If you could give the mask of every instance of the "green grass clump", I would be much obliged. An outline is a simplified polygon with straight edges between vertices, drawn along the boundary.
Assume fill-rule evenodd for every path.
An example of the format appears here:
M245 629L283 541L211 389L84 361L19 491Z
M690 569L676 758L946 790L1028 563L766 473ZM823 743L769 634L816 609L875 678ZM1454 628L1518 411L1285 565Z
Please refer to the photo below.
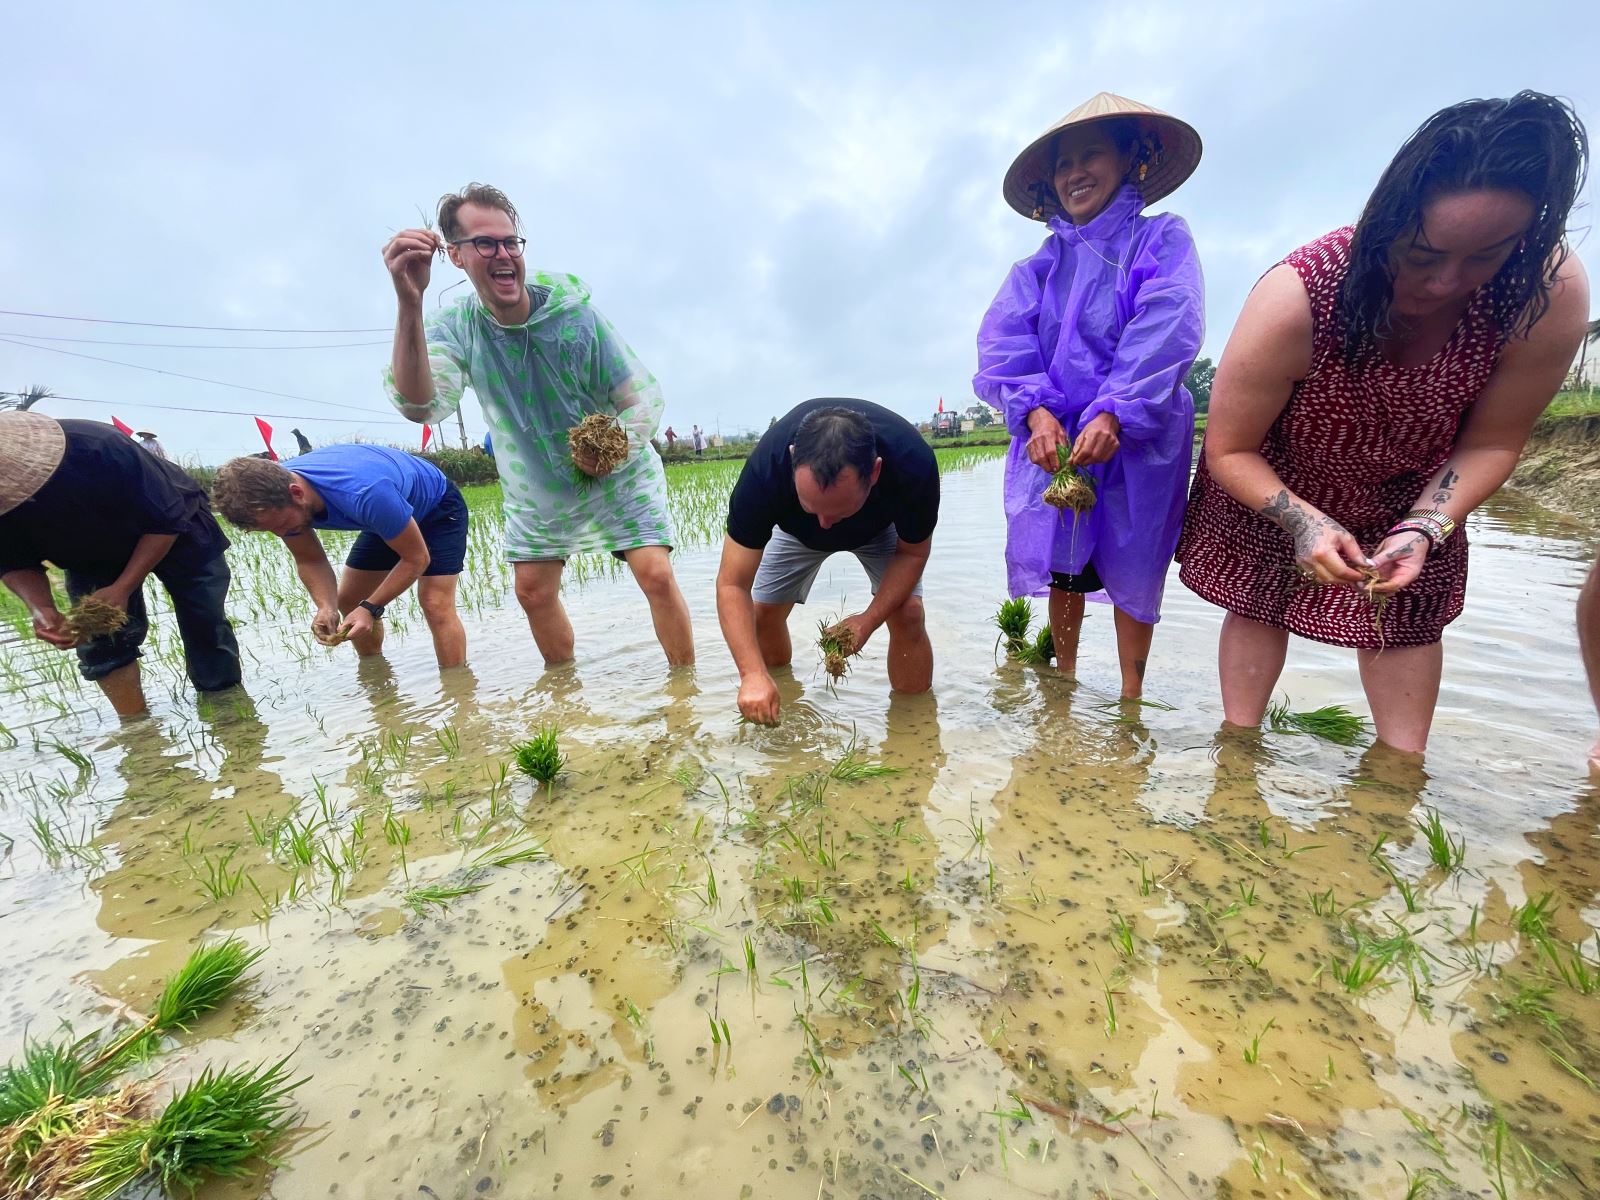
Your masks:
M853 782L866 779L889 776L899 773L901 768L870 762L861 751L856 741L852 739L841 758L830 767L828 774L830 778L845 782Z
M1427 842L1430 860L1448 875L1460 870L1465 858L1465 837L1452 837L1444 826L1437 810L1428 808L1424 819L1417 823Z
M1031 600L1025 597L1017 597L1003 601L994 618L1009 659L1027 665L1047 665L1055 656L1053 637L1047 620L1036 634L1030 635L1033 614Z
M532 739L515 747L514 756L516 764L522 772L541 784L550 784L565 770L566 761L559 748L559 726L551 725L540 729Z
M1360 745L1372 736L1371 728L1367 721L1342 705L1330 705L1304 712L1291 710L1287 701L1270 704L1267 714L1267 724L1272 733L1307 734L1344 746Z

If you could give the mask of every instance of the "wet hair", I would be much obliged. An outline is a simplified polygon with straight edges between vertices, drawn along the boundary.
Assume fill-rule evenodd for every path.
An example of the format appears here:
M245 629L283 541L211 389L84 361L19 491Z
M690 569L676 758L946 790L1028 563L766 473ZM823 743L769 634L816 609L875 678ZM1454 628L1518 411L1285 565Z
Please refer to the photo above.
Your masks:
M447 241L460 239L462 233L458 217L460 206L470 203L480 207L497 209L507 214L515 227L520 228L520 219L516 209L505 193L490 185L473 182L459 191L442 196L438 202L437 221L441 236Z
M295 503L290 493L291 473L282 464L257 455L234 458L219 469L212 484L211 495L213 507L235 526L248 530L257 528L256 514L262 510L282 508Z
M1534 216L1521 242L1489 284L1493 315L1504 337L1524 336L1549 308L1549 293L1569 252L1565 239L1566 223L1586 173L1588 146L1584 126L1568 103L1546 94L1524 90L1509 99L1467 100L1432 115L1405 143L1381 176L1357 223L1350 251L1350 266L1340 292L1337 316L1343 331L1346 357L1352 361L1375 349L1389 333L1394 271L1390 256L1396 242L1419 228L1423 207L1442 195L1489 189L1519 191L1534 203Z
M831 487L844 469L853 467L863 487L868 486L878 456L876 437L871 423L865 415L855 410L839 407L815 409L803 418L792 439L792 463L795 468L808 467L821 488Z

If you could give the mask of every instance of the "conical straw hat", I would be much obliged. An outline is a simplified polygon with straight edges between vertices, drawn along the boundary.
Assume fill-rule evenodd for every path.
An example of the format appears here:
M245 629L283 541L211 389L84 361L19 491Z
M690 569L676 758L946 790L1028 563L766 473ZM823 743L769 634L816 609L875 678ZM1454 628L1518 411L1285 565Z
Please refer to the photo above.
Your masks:
M1107 92L1101 92L1068 113L1026 148L1007 171L1003 186L1004 199L1016 210L1032 219L1047 220L1061 211L1054 187L1054 161L1050 161L1057 136L1070 127L1117 118L1135 121L1142 136L1151 139L1145 179L1133 179L1147 205L1171 193L1195 171L1202 154L1201 138L1192 126L1156 108Z
M61 462L65 449L65 434L59 423L46 415L27 411L0 412L0 515L8 513L33 496L49 479Z

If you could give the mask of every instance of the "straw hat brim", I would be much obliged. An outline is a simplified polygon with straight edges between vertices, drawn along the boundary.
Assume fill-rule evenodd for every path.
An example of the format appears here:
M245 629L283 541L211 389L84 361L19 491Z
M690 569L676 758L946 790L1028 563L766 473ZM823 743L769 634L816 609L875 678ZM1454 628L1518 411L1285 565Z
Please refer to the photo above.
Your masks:
M10 512L39 491L59 467L65 452L65 434L60 424L46 415L29 411L0 412L0 516Z
M1133 121L1143 134L1154 135L1160 146L1160 158L1149 167L1144 181L1132 180L1147 205L1175 191L1197 168L1204 148L1198 132L1186 122L1150 106L1108 93L1101 93L1063 117L1019 154L1006 174L1003 186L1004 198L1011 207L1031 219L1045 221L1061 212L1054 188L1054 162L1050 160L1057 137L1066 129L1116 119ZM1044 184L1042 205L1037 185Z

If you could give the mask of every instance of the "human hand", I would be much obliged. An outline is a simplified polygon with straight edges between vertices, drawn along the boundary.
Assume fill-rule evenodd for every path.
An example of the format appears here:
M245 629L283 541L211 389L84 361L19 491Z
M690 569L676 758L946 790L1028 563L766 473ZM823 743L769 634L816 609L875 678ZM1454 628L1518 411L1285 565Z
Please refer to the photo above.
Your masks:
M859 654L878 625L868 620L864 613L851 615L842 618L831 627L829 631L845 629L854 637L852 655Z
M85 599L93 599L103 604L126 611L130 596L130 591L113 585L109 585L93 592Z
M571 456L575 466L582 472L592 478L602 478L612 472L619 464L603 466L594 454L573 447Z
M1030 460L1037 466L1053 475L1060 467L1059 447L1068 445L1065 431L1058 419L1045 408L1039 407L1032 410L1027 417L1030 436L1026 444L1026 451Z
M1317 583L1364 583L1368 578L1366 571L1373 566L1352 535L1333 518L1313 508L1283 489L1262 507L1261 513L1289 533L1293 540L1295 562L1302 576Z
M43 609L36 609L33 613L33 629L37 638L59 649L70 649L77 644L78 638L69 626L65 614L53 607Z
M771 726L778 725L780 716L780 701L778 689L770 674L763 672L758 675L747 676L741 682L737 703L742 716L752 723Z
M1373 594L1393 593L1407 586L1417 578L1425 564L1431 545L1426 537L1413 531L1405 531L1387 537L1371 555L1378 580L1370 583L1368 589Z
M1120 447L1120 420L1111 412L1104 412L1091 419L1080 432L1072 447L1070 465L1076 468L1108 462Z
M374 624L374 617L367 609L357 606L344 619L336 632L340 640L362 636L370 632Z
M322 646L336 646L346 639L340 632L341 618L337 608L318 608L311 624L311 630L314 637Z
M443 243L433 231L422 229L406 229L397 234L385 244L382 253L398 297L404 303L420 305L431 278L431 266L434 255L442 248Z

